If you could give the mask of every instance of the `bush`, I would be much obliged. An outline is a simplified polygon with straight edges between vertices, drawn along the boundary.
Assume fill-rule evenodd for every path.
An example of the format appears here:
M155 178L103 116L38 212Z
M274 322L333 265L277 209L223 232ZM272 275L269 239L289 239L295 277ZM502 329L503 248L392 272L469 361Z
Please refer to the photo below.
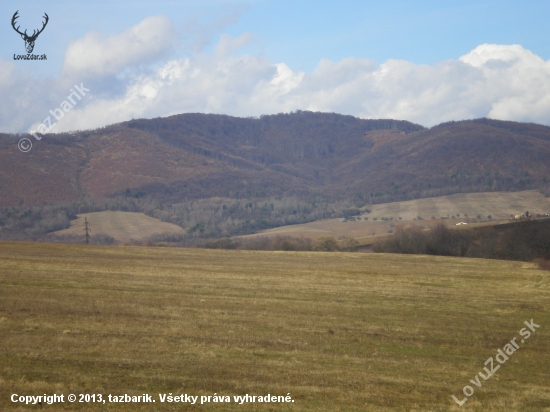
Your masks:
M360 215L362 211L356 208L351 208L349 209L344 209L342 212L342 216L345 218L347 218Z
M359 242L353 237L345 237L341 242L341 248L342 250L351 251L355 251L359 245Z
M311 239L298 237L282 236L271 237L263 236L261 237L256 237L235 239L225 238L208 241L195 245L198 247L213 249L228 249L251 250L271 250L294 251L312 251Z
M415 227L408 229L403 229L400 225L396 229L396 233L390 239L380 242L378 242L373 245L374 252L391 253L418 254L422 254L426 253L426 237L419 228Z
M212 241L206 242L202 244L196 246L201 247L211 249L236 249L238 244L234 241L231 239L226 237L226 238L219 239Z
M299 238L289 237L291 236L285 237L278 236L272 239L272 250L295 251L312 251L312 243L311 239L298 237Z
M536 258L540 260L539 266L546 266L550 256L550 224L535 222L522 222L503 227L493 227L471 230L451 230L441 223L437 225L427 232L422 231L418 228L406 229L398 228L394 236L389 239L376 243L373 247L374 252L426 254L449 256L464 256L482 258L531 261Z
M540 258L542 259L536 259L535 262L538 263L540 269L550 271L550 259Z
M108 235L103 233L98 234L91 237L91 243L97 245L112 245L116 243L116 239Z
M330 252L339 250L338 243L335 238L329 235L323 235L318 237L313 241L312 246L314 251L323 251Z

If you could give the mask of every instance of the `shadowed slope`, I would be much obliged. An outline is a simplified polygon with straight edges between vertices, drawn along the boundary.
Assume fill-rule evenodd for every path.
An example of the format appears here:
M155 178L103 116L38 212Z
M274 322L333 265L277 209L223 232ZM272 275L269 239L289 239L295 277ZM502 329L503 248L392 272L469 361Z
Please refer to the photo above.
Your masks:
M318 196L330 199L359 197L368 202L377 203L465 192L522 190L547 187L550 180L550 128L545 126L483 119L442 124L427 130L408 122L391 120L364 120L338 114L298 112L246 119L220 115L190 114L147 120L135 120L91 132L46 136L27 154L18 151L13 137L3 135L0 141L0 184L2 191L0 206L14 205L21 199L30 204L119 194L150 195L161 201L176 202L183 200L219 196L239 198L294 195L307 199Z

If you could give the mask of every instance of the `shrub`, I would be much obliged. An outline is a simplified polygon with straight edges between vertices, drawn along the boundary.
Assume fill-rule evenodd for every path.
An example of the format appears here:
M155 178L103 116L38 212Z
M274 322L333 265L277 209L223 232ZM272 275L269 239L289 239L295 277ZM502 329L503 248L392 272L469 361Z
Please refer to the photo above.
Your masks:
M351 218L349 217L360 215L362 211L356 208L351 208L349 209L344 209L342 212L342 216L346 218Z
M112 245L116 243L116 239L108 235L103 233L98 233L100 234L94 235L91 238L91 242L92 244L101 245Z
M403 253L416 253L449 256L463 256L483 258L530 261L536 260L541 268L548 267L550 259L550 225L536 222L524 222L512 224L508 227L497 228L493 227L471 230L450 230L442 224L437 225L426 233L417 228L406 229L398 228L394 236L389 239L376 243L373 247L374 252Z
M270 250L296 251L308 251L312 250L312 245L311 239L307 238L298 237L282 236L277 236L270 239Z
M338 251L338 244L335 238L329 235L323 235L318 237L314 240L312 244L313 250L318 251Z
M202 247L210 249L236 249L238 244L231 239L226 237L226 238L219 239L201 244L197 245L198 247Z
M540 269L550 271L550 259L540 258L541 259L536 259L535 262L538 263Z
M342 249L348 251L354 251L358 247L359 243L354 237L345 237L341 242Z

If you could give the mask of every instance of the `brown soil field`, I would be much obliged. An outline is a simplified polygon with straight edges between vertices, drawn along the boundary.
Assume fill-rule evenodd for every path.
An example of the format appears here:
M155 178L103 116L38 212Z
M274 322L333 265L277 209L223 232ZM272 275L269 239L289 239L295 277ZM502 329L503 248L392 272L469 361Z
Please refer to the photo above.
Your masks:
M54 235L83 235L84 231L84 223L85 217L88 221L93 235L102 233L110 236L123 243L129 242L146 238L155 234L166 233L175 234L180 233L184 233L184 229L176 225L164 222L141 213L126 212L118 211L104 211L102 212L87 213L78 215L78 219L71 221L71 227L60 231L53 232Z
M111 411L496 411L542 411L550 409L550 273L523 262L427 256L347 253L229 251L149 247L68 245L40 243L0 242L0 411L52 410ZM198 404L161 402L161 394L203 396L224 396L224 402ZM29 406L11 401L13 396L65 395L65 403ZM288 396L294 401L286 403L235 402L234 397L245 396ZM109 403L109 395L150 395L155 403ZM514 338L519 347L499 365L497 356ZM478 377L492 358L495 372L485 380ZM520 333L532 319L537 326L527 339ZM77 402L85 395L96 395L96 402ZM77 395L76 403L66 402L69 394ZM467 399L461 408L452 398Z
M339 219L329 219L303 224L285 226L267 230L247 237L262 236L292 236L313 238L325 234L331 235L338 239L346 237L354 237L362 243L367 242L372 242L375 237L386 235L400 225L406 228L413 225L428 228L438 223L443 223L450 227L456 227L456 223L465 222L471 225L509 223L510 216L528 211L533 214L544 214L550 212L550 200L535 190L516 192L497 192L458 194L448 196L382 204L368 206L372 213L362 215L355 219L343 222ZM423 220L416 220L419 215ZM493 219L487 219L490 214ZM482 219L477 219L478 214ZM380 220L386 218L392 220Z

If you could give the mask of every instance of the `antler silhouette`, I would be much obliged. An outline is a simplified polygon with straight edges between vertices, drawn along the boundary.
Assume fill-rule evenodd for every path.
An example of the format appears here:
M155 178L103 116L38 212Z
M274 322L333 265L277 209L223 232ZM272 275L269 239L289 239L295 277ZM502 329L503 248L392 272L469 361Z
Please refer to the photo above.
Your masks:
M12 18L12 26L15 31L22 37L25 42L26 48L28 53L32 53L34 46L35 41L38 36L44 29L48 23L50 17L45 12L43 17L45 20L43 23L43 27L39 30L33 30L33 34L30 36L27 35L27 29L25 32L21 32L19 29L20 26L15 27L16 21L18 17L18 11L15 12Z
M36 37L43 31L47 24L49 20L49 15L48 17L47 13L44 13L43 19L44 18L45 18L45 22L43 22L43 27L35 34L33 30L33 33L32 38L36 39Z
M26 31L23 33L19 31L19 25L17 28L15 27L16 21L19 16L18 15L18 11L16 11L16 12L13 16L11 21L13 29L22 36L27 36L26 33Z

